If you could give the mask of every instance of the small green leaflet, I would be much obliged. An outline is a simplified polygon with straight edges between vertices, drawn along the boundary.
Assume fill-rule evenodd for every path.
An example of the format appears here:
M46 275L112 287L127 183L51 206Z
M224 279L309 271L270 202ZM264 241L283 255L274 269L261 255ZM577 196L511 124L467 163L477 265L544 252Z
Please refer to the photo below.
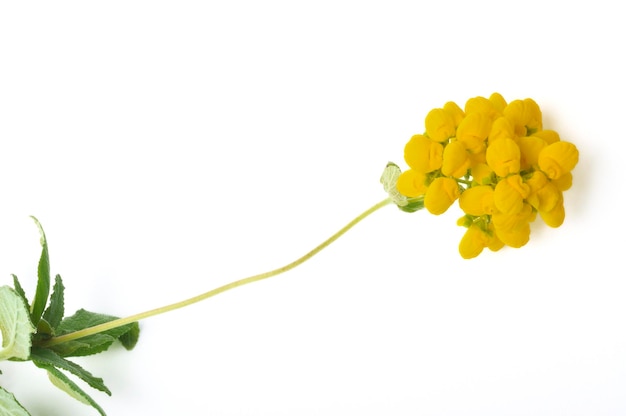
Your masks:
M31 335L36 331L31 322L28 309L24 302L22 297L14 290L8 286L2 286L0 289L0 330L2 334L2 348L0 351L0 360L13 359L26 360L30 357L31 343Z
M15 398L14 395L8 392L0 387L0 416L31 416L21 405Z

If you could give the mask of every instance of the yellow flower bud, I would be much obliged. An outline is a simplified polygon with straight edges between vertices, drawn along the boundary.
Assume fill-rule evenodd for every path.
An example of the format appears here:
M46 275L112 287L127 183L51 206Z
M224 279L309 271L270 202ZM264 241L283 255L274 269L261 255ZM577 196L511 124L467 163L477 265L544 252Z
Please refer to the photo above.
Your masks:
M441 108L437 108L430 111L427 115L425 121L426 135L437 142L444 142L455 135L456 125L452 114Z
M428 210L431 213L435 215L439 215L445 212L460 195L460 191L457 183L454 179L445 177L439 177L434 180L427 189L424 200L424 205Z
M551 179L556 179L569 172L575 167L578 161L579 155L577 148L572 144L568 142L559 141L546 146L539 154L538 160L539 168Z
M443 147L440 143L436 142L425 136L421 135L414 135L406 145L404 154L406 163L413 169L419 172L426 173L431 172L440 168L442 164L443 156Z
M504 177L510 174L518 173L520 169L520 150L517 144L512 139L504 138L490 143L486 152L486 160L488 164L499 177Z
M398 179L396 186L399 192L404 195L410 198L415 197L422 195L426 192L427 187L425 184L426 178L424 173L418 172L411 169L401 173Z

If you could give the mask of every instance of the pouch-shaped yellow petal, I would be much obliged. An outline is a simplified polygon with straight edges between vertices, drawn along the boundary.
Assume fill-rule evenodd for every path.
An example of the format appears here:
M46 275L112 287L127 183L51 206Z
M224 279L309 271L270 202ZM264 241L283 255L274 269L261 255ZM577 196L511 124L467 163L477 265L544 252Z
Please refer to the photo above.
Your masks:
M496 233L495 232L495 227L491 223L488 228L490 234L489 238L487 242L487 246L490 250L495 252L496 251L500 250L504 245L504 243L498 238Z
M529 241L530 233L530 223L534 218L531 206L526 203L521 212L514 214L495 213L492 217L492 221L496 235L504 244L516 248L522 247L524 245Z
M538 171L533 173L533 176L526 182L530 189L530 193L527 198L527 202L540 212L545 211L551 211L558 204L563 202L562 193L554 183L548 180L542 172Z
M530 192L526 199L528 203L536 209L541 205L541 196L540 194L541 190L549 184L549 180L542 171L535 171L530 178L526 179L526 184L529 186Z
M427 187L425 184L426 179L425 174L411 169L402 172L399 177L396 186L398 190L401 194L406 196L410 198L415 197L422 195L426 192Z
M578 162L579 154L576 146L568 142L560 141L551 144L542 149L539 155L538 160L539 168L551 179L557 179L564 174L569 172L575 167Z
M560 137L558 133L556 131L550 130L540 130L533 134L533 136L538 137L544 140L548 145L556 142L560 141Z
M494 209L494 189L490 186L475 186L468 189L462 193L459 199L459 207L467 214L475 216L489 215L493 213Z
M539 211L540 216L547 225L555 228L560 226L564 221L565 216L565 212L562 198L559 203L555 205L553 209L549 211Z
M426 135L437 142L444 142L455 135L456 126L452 114L441 108L435 108L428 113L425 120Z
M443 107L443 109L451 115L454 121L455 128L456 127L457 127L465 116L465 115L462 109L454 102L451 101L446 103Z
M477 257L483 250L486 247L488 238L482 230L477 225L471 225L466 231L459 244L459 254L465 259L469 259Z
M405 146L404 153L405 160L411 168L419 172L426 173L431 172L440 168L442 164L443 156L443 146L439 143L423 135L414 135Z
M521 211L516 214L507 214L497 211L493 213L492 218L493 223L496 230L514 230L520 227L525 223L532 222L533 218L533 213L532 208L529 204L525 204Z
M471 153L476 154L483 152L486 146L486 140L491 130L492 120L487 115L480 113L469 113L462 121L458 127L456 134L457 140L463 142L465 146Z
M443 154L442 173L445 175L459 178L465 175L470 165L470 161L469 156L462 142L457 141L453 141L444 148Z
M563 174L558 178L553 180L552 183L561 191L565 191L569 189L572 185L573 180L572 175L569 171L568 173Z
M510 174L518 173L520 169L520 150L517 144L512 139L504 138L490 143L486 151L486 160L488 164L499 177L504 177Z
M520 168L524 170L537 165L538 161L539 154L544 147L548 144L541 138L534 135L520 138L518 142L518 147L519 145L521 155L520 160Z
M489 134L488 140L489 144L499 139L505 138L514 139L516 138L514 127L508 119L504 117L499 117L493 122L491 130Z
M460 191L457 183L454 179L445 177L439 177L434 180L427 189L424 200L424 205L430 213L437 215L444 213L460 195Z
M530 189L528 185L523 183L522 178L518 175L514 175L503 179L496 185L493 196L495 207L500 211L506 214L515 214L521 211L524 206L524 199L529 193Z
M468 100L465 105L465 110L466 116L472 113L478 113L482 114L486 116L493 121L498 117L502 115L500 110L488 99L484 97L475 97Z
M523 137L534 133L542 129L542 115L539 107L533 99L526 99L522 100L516 100L508 104L502 114L510 121L514 128L515 134L519 137Z
M505 100L502 95L496 92L489 97L489 100L498 111L501 112L503 111L507 104Z
M473 179L473 181L480 185L484 185L492 183L492 178L493 170L485 163L479 163L472 166L471 172Z
M529 241L530 235L530 224L528 222L520 224L520 226L514 229L500 229L496 226L496 234L500 241L509 246L515 248L519 248L525 245Z

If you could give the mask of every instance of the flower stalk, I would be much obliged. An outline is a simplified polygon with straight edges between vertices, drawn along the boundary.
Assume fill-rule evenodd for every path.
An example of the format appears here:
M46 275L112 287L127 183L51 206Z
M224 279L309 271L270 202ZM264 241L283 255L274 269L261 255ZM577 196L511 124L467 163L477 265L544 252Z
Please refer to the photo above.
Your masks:
M384 206L388 205L392 202L391 198L386 198L371 207L356 217L330 237L313 249L301 257L288 264L276 269L237 280L204 293L182 301L147 311L101 324L81 330L59 336L53 337L41 343L41 347L49 347L96 334L116 328L154 316L189 306L230 290L252 283L267 279L283 273L295 268L313 257L335 241L361 221Z

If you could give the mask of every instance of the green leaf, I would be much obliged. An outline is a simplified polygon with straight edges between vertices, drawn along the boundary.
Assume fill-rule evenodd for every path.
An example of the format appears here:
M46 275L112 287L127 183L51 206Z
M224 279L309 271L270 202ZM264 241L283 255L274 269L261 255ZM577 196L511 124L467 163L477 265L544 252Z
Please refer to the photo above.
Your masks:
M37 323L41 317L47 303L50 290L50 268L48 247L44 231L40 223L35 217L30 217L35 221L40 233L40 243L42 247L42 251L38 266L38 279L35 296L31 305L31 318L34 323Z
M15 398L14 395L0 387L0 416L31 416L26 410Z
M14 287L16 292L23 300L24 304L28 307L29 304L24 290L23 289L16 275L12 274L13 279L14 283Z
M72 397L84 404L90 405L99 412L101 416L106 416L104 410L86 393L75 383L59 370L52 366L41 367L47 370L49 378L53 385L54 385Z
M118 338L119 340L126 350L132 350L136 345L138 341L140 333L140 329L139 325L136 321L135 323L130 324L130 329L125 333Z
M50 303L48 307L43 314L43 318L49 323L53 330L56 330L60 323L64 315L64 287L62 281L61 276L57 274L55 278L55 283L53 288L53 292L50 298Z
M64 357L73 356L83 356L95 354L102 352L108 349L114 341L119 339L123 346L128 349L132 349L137 342L139 331L139 326L136 322L112 329L93 335L88 336L72 341L66 342L50 347L55 351ZM80 309L73 315L62 320L56 331L57 336L62 335L108 322L118 319L117 317L113 316L95 313Z
M28 309L22 297L13 289L8 286L2 286L0 289L0 331L2 334L2 348L0 351L0 360L11 359L26 360L29 358L31 350L31 334L36 331L30 319Z
M65 359L58 355L53 351L49 349L34 347L32 350L31 358L34 364L38 367L47 369L51 366L65 370L75 375L95 389L99 390L111 395L110 391L104 384L102 379L94 376L89 372L81 367L77 364Z

